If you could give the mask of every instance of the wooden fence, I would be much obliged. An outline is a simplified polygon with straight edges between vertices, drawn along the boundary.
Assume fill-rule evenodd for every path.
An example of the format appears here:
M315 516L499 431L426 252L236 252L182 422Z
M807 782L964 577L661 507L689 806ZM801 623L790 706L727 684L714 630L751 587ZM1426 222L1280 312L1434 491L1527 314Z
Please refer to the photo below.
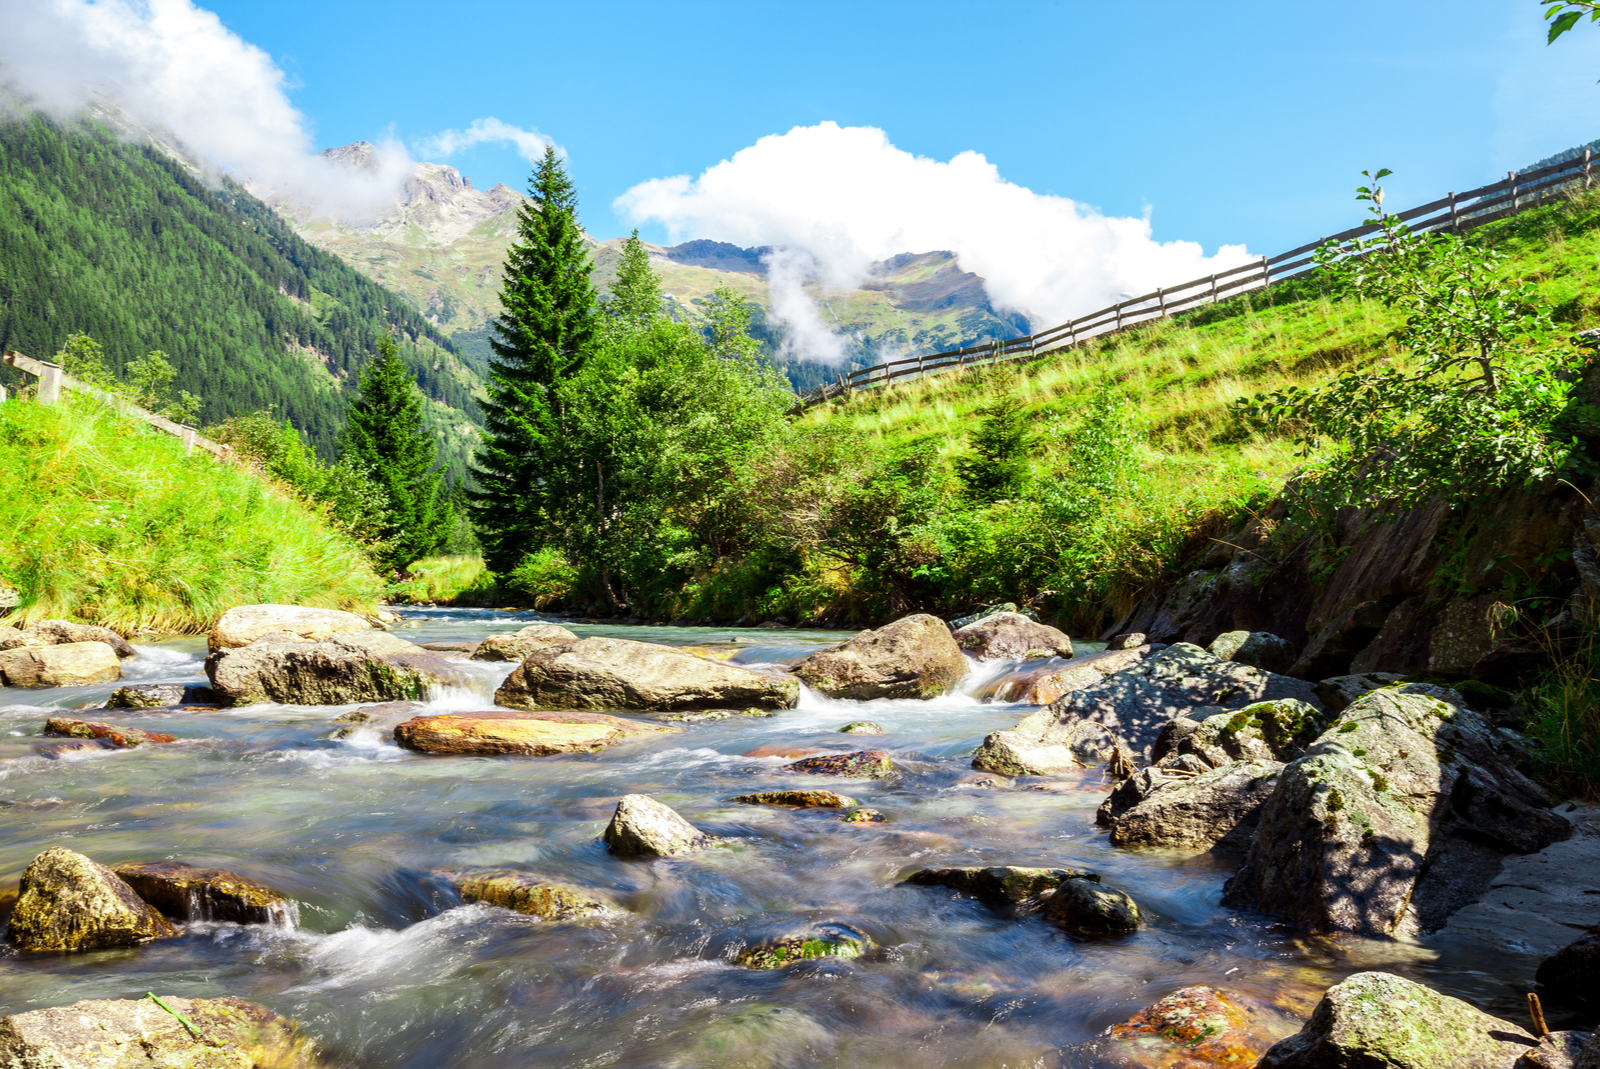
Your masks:
M60 400L60 390L66 389L96 397L122 415L143 421L180 439L187 454L198 447L224 460L232 460L234 456L232 448L199 435L194 428L180 424L135 405L128 399L66 375L60 366L51 362L33 359L13 350L5 350L2 362L38 379L35 400L42 404L55 404ZM0 388L0 401L4 400L4 391Z
M910 357L859 369L801 393L791 411L798 412L839 397L848 397L857 390L887 385L895 381L973 366L1033 359L1071 348L1088 339L1109 334L1301 276L1314 270L1313 254L1321 247L1375 234L1380 227L1367 223L1270 257L1186 283L1128 299L1041 332L1003 341L999 340L931 355ZM1520 174L1513 171L1503 180L1461 193L1455 193L1397 214L1415 232L1468 229L1515 214L1575 183L1588 188L1594 180L1591 153L1587 148L1581 157Z

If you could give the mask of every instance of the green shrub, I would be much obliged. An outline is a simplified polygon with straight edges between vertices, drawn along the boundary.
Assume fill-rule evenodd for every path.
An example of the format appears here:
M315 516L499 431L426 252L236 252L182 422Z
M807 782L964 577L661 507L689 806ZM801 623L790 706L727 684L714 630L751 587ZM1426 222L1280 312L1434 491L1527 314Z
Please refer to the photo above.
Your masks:
M502 579L502 587L536 609L544 609L557 604L568 595L578 577L577 571L558 550L552 547L543 547L527 555L513 571Z

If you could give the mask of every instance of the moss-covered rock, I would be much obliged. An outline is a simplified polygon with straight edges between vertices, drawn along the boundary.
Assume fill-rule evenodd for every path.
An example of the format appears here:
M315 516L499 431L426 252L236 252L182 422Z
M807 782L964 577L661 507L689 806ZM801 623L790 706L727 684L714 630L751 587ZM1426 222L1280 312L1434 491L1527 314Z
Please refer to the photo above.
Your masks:
M842 754L826 754L805 758L784 767L784 771L801 774L834 776L858 778L887 778L896 774L893 762L887 753L875 749Z
M798 808L851 808L858 804L854 799L825 790L783 790L751 793L734 797L729 801L739 804L780 806Z
M619 914L624 912L613 900L590 890L519 871L500 869L438 873L451 881L465 902L483 902L549 920L566 920Z
M197 920L285 924L292 923L295 913L293 903L274 890L232 872L217 868L203 868L172 861L120 863L111 869L144 900L172 919L184 921Z
M810 1016L793 1009L774 1005L731 1006L731 1012L696 1030L690 1048L670 1058L665 1064L673 1069L708 1069L714 1067L745 1069L792 1069L817 1064L817 1058L831 1047L832 1036L827 1028Z
M1272 1046L1258 1063L1258 1069L1343 1069L1354 1066L1371 1066L1389 1069L1504 1069L1535 1045L1534 1038L1515 1024L1488 1015L1465 1003L1395 975L1379 972L1357 973L1327 991L1300 1032Z
M1308 703L1293 698L1252 704L1232 713L1221 713L1207 717L1175 744L1173 754L1193 753L1213 768L1235 761L1266 761L1284 763L1302 756L1305 747L1324 731L1333 718Z
M888 818L882 812L875 809L862 807L854 809L843 817L843 822L853 824L869 824L886 823Z
M1141 919L1139 908L1132 898L1119 889L1103 886L1094 880L1077 878L1063 881L1044 903L1043 912L1045 919L1082 934L1113 934L1134 931L1140 927Z
M73 851L56 846L38 855L22 874L18 897L6 935L7 942L21 950L39 952L65 952L134 945L177 934L172 924L107 867Z
M847 723L838 729L840 733L855 734L878 735L887 733L882 727L873 721L860 720Z
M866 934L851 926L837 923L822 923L807 926L801 929L747 948L735 957L736 964L759 969L776 969L808 960L829 958L848 959L859 957L874 945Z
M247 646L220 648L207 657L206 670L213 689L223 703L236 706L272 702L300 705L327 705L426 699L432 686L464 682L462 672L443 658L383 631L366 630L315 641L296 641L294 634L274 642L270 634Z
M1010 866L925 868L912 873L903 880L906 884L946 886L976 898L991 906L1015 905L1037 897L1047 891L1053 891L1067 880L1080 879L1098 883L1100 876L1085 870Z
M192 999L169 995L160 999L92 1000L0 1018L0 1064L17 1069L130 1069L135 1066L153 1069L314 1069L322 1064L311 1041L294 1024L260 1006L234 998Z
M177 741L172 735L121 725L113 725L64 717L53 717L46 722L46 734L68 738L92 740L120 749L134 748L142 745L171 743Z

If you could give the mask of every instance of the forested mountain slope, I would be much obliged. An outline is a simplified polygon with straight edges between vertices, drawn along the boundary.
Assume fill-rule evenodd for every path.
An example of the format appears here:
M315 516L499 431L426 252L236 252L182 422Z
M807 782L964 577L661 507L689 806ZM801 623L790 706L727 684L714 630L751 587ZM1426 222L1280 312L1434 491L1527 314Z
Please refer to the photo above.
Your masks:
M272 210L226 178L210 189L191 169L154 146L120 139L103 125L59 124L36 116L0 124L0 345L48 360L72 332L86 332L102 344L114 371L152 350L163 350L177 369L176 385L202 398L201 420L212 423L238 412L270 408L291 420L325 456L332 452L343 424L346 396L383 332L392 332L429 399L431 421L442 430L448 467L459 471L478 417L473 393L480 379L447 338L410 306L333 255L302 241Z

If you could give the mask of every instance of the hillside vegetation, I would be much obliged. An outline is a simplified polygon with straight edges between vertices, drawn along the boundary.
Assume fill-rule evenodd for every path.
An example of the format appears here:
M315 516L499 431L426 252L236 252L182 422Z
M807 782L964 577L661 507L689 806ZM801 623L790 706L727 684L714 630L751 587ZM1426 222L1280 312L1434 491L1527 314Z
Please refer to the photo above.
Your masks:
M431 417L452 456L447 464L460 476L478 415L473 395L481 381L444 336L406 303L335 257L301 240L275 213L228 179L211 188L180 162L151 146L122 141L104 126L86 123L60 124L37 117L0 123L0 345L48 360L74 332L88 333L104 347L112 370L118 373L151 350L165 351L178 373L174 385L201 398L201 420L214 424L238 412L271 409L292 421L324 457L331 457L344 420L345 396L385 332L400 340L406 361L432 405ZM6 383L18 385L14 372L5 371Z
M273 485L200 451L186 457L177 439L115 415L95 401L73 395L51 407L16 401L0 404L0 580L19 591L20 603L6 619L25 623L50 618L90 620L123 631L200 632L235 604L274 602L359 610L371 608L381 587L361 549L315 511Z

